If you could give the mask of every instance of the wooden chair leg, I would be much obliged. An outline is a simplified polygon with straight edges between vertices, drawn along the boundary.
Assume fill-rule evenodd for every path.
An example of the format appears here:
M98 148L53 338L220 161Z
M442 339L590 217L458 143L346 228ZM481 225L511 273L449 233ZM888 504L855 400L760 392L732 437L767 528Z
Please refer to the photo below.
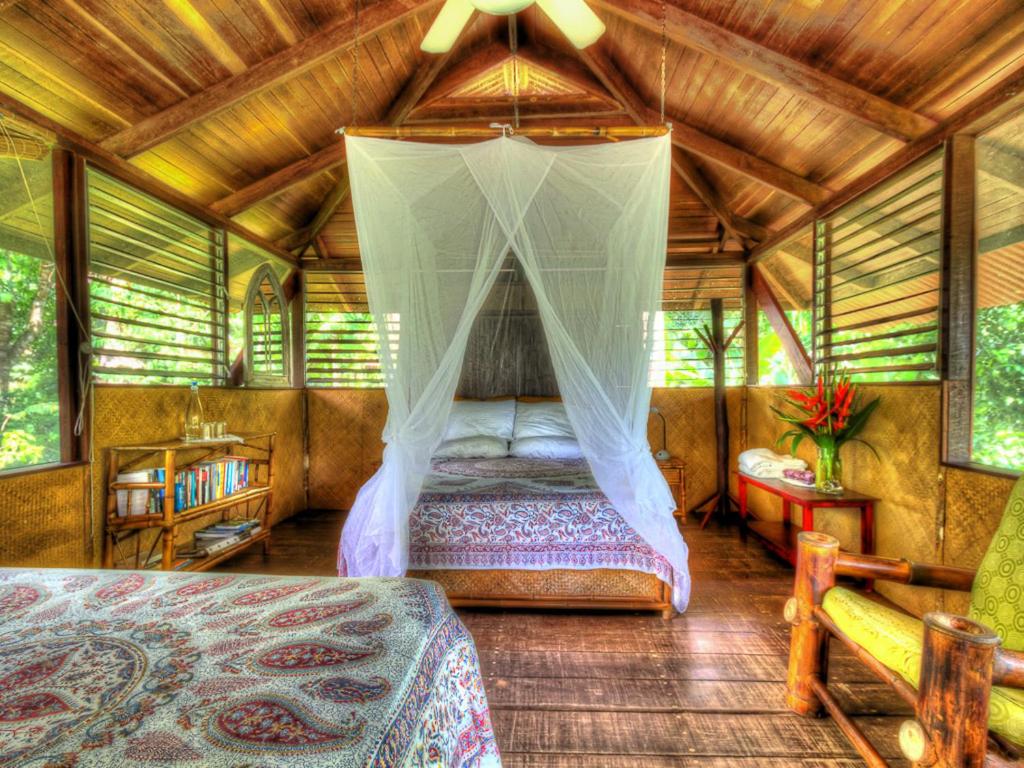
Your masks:
M822 604L826 592L835 585L835 566L839 551L839 541L833 537L816 532L801 532L798 536L796 571L794 595L786 605L786 619L793 624L787 680L787 705L800 715L815 715L821 712L822 703L814 690L816 680L824 683L824 678L829 632L814 619L814 609Z
M988 717L994 655L1001 641L997 635L985 626L962 617L943 613L930 613L925 616L923 652L916 720L905 722L900 729L900 746L916 768L981 768L985 765L988 739Z

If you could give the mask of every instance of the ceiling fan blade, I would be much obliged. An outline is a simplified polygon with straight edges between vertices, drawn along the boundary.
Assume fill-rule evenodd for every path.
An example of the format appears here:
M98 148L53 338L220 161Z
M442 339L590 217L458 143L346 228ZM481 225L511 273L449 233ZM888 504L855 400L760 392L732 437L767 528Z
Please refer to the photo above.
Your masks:
M536 0L536 3L551 20L566 36L576 48L582 49L590 45L602 36L605 31L605 25L583 0Z
M474 12L474 8L468 0L446 0L421 44L421 50L430 53L444 53L450 50Z

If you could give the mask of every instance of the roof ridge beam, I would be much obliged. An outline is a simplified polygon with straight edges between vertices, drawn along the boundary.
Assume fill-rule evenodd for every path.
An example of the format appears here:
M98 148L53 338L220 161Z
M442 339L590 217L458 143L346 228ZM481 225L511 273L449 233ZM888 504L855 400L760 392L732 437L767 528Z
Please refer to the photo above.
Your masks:
M416 13L440 4L440 0L379 0L371 6L362 9L359 18L359 35L357 39L354 15L347 17L239 73L189 97L101 141L100 147L122 157L135 156L169 139L193 125L231 107L248 97L313 67L355 44L364 42Z
M681 45L696 49L726 62L740 70L852 117L883 133L904 141L911 141L936 127L935 121L813 67L670 4L665 5L654 0L592 0L592 5L614 14L660 36L662 29L662 14L665 13L665 32L668 38Z

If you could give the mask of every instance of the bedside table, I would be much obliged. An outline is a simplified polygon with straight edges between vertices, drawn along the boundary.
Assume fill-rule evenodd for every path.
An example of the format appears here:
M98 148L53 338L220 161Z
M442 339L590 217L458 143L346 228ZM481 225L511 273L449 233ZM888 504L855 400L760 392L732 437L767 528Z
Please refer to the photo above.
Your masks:
M670 488L677 507L674 515L685 524L685 480L684 473L685 463L680 458L672 457L664 461L656 462Z

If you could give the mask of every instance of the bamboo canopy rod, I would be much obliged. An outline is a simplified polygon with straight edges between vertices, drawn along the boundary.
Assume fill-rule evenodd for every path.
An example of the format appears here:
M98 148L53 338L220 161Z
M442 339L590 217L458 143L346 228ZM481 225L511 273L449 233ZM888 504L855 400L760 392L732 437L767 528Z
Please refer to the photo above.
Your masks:
M671 131L671 125L587 126L532 126L515 128L506 124L493 124L486 127L461 126L455 125L433 126L406 125L398 126L352 126L340 128L337 132L342 135L378 138L483 138L510 135L529 137L570 138L606 138L611 140L662 136Z

